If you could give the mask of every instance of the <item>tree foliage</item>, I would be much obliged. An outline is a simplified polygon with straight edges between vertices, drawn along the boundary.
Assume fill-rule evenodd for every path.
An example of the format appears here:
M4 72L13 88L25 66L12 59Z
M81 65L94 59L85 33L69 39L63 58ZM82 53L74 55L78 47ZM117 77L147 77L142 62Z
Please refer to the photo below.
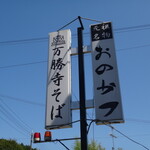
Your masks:
M101 148L103 147L99 144L97 144L97 142L93 140L88 144L88 150L105 150L105 148ZM75 141L74 148L74 150L81 150L81 145L80 141Z
M97 141L92 140L88 145L88 150L107 150L101 146L101 145L96 142ZM81 150L81 142L77 140L78 141L75 141L74 145L73 150ZM124 150L122 148L118 148L117 150Z
M0 150L30 150L30 146L25 145L23 144L19 144L14 140L12 140L0 139ZM36 149L31 149L34 150L38 150Z
M101 145L96 143L96 141L92 140L94 141L90 141L92 142L88 144L88 149L91 150L105 150L105 148L101 148L103 147Z

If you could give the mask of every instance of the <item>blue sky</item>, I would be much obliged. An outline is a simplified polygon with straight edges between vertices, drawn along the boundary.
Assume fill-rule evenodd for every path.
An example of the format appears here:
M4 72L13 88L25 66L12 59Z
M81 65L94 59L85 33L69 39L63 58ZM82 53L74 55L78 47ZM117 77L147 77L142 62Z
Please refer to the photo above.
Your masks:
M110 0L106 1L98 0L93 1L87 0L80 0L72 1L66 0L62 1L38 0L0 0L0 17L1 21L0 26L0 124L0 138L15 139L21 143L30 144L30 132L40 132L44 134L46 91L47 65L48 53L48 33L53 32L57 30L79 16L102 21L110 21L113 23L115 43L120 83L125 123L112 125L118 130L138 142L144 145L150 149L150 144L149 140L150 136L150 115L150 97L149 93L150 75L149 61L150 51L149 37L150 33L150 22L149 18L150 10L149 8L150 4L150 0L130 0L122 1L116 0L112 1ZM105 125L99 126L92 124L89 134L89 140L94 139L108 150L112 148L112 140L110 136L111 129ZM91 57L88 53L85 57L86 83L86 95L87 99L93 98L92 87ZM79 130L79 123L75 123L71 129L52 130L53 138L62 138L77 137L80 135ZM115 131L113 132L117 137L115 140L115 147L121 147L125 150L133 149L140 150L145 148L132 142ZM72 58L72 100L78 100L77 55ZM48 143L44 144L33 144L33 146L43 150L49 149L64 150L66 149L58 143ZM90 32L89 25L97 23L91 21L83 20L84 28L84 45L90 45ZM76 28L80 25L77 21L64 29L71 29L72 33L72 47L77 47L77 43ZM94 118L94 110L87 110L87 118ZM73 111L73 120L79 120L79 111ZM67 146L71 149L73 145L73 141L63 142ZM28 41L25 39L31 39Z

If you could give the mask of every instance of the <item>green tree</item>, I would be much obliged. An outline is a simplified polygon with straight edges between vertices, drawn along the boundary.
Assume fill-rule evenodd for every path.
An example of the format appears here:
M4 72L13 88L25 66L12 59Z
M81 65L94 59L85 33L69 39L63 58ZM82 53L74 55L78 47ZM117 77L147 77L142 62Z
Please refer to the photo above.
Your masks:
M80 148L81 144L80 141L76 140L78 141L75 141L74 148L74 150L82 150Z
M105 148L101 148L103 147L99 144L97 144L97 142L93 140L88 144L88 150L105 150ZM81 150L81 147L80 149L81 145L80 141L75 141L74 148L74 150Z
M22 145L24 144L19 144L14 140L12 140L0 139L0 150L30 150L30 146ZM31 149L34 150L38 150L36 149Z
M91 143L88 144L88 150L105 150L105 148L101 148L103 147L101 145L96 143L96 141L92 140Z
M88 145L88 150L107 150L104 148L94 140L92 140ZM74 145L73 150L81 150L80 146L81 148L81 144L80 141L76 140L78 141L75 141ZM117 150L124 150L122 148L118 148Z

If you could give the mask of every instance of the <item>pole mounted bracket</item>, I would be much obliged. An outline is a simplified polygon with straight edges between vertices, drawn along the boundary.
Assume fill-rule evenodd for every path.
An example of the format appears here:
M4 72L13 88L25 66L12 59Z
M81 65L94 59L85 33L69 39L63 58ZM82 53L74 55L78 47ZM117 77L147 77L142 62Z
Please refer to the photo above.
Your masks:
M82 30L84 30L84 27L80 16L78 16L78 17Z

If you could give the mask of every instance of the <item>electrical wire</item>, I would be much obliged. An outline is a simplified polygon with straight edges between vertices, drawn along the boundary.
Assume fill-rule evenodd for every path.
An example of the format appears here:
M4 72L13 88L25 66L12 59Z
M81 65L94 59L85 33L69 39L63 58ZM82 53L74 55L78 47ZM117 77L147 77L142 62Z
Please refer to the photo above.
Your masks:
M73 91L72 94L75 98L75 99L79 104L80 102L77 97L74 93ZM86 110L86 114L90 119L93 118L93 116L91 117L87 111Z
M148 47L150 46L150 44L144 44L146 45L141 45L127 48L121 48L117 50L117 52L124 51L132 49L135 49L139 48Z
M100 121L104 123L103 124L109 127L117 132L129 140L138 145L139 145L148 150L150 150L149 148L148 148L144 145L134 140L120 131L116 129L116 128L109 124L106 124L106 122ZM91 121L88 128L87 133L89 132L91 124L96 121L98 120L93 120L89 119L87 120Z
M49 39L46 37L42 37L40 38L36 38L28 39L20 40L6 41L0 42L0 44L10 44L20 42L24 42L44 40L47 39L45 40ZM6 66L1 66L0 69L3 69L16 67L25 66L39 64L43 63L47 63L47 61L40 61L36 62L32 62L23 64L10 65ZM113 31L121 32L125 30L128 30L126 31L130 30L142 28L146 29L144 28L148 29L150 28L150 24L144 24L146 25L142 25L136 26L128 27L116 29ZM129 49L133 49L137 48L150 46L150 45L142 45L144 46L139 46L128 48L122 49L117 50L119 51L123 51ZM61 28L59 30L64 28L72 23L78 19L77 17L76 19L75 19L67 24ZM89 19L90 18L86 18L80 17L83 19L88 20L95 21L99 22L97 20ZM84 34L88 34L90 33L86 33ZM77 35L72 35L75 36Z
M37 105L41 107L42 107L46 106L42 103L38 103L26 100L19 98L14 97L1 94L0 93L0 97L5 98L12 100L15 100L16 101L25 103L33 105Z
M113 127L112 125L104 123L107 127L108 126L113 129L120 134L129 140L138 145L139 145L148 150L150 150L149 148L148 148L144 145L134 140L120 131Z
M71 24L77 20L79 19L77 18L75 18L75 19L65 25L56 31L58 32L64 28Z
M41 37L37 38L33 38L27 39L17 40L3 41L0 42L0 45L4 45L15 44L23 43L23 44L27 42L32 42L47 41L48 39L48 37ZM146 30L150 29L150 24L144 24L146 25L133 26L129 27L125 27L114 29L114 33L129 32L133 31ZM83 35L90 35L90 33L86 32L88 33L83 33ZM76 35L78 34L73 34L72 36L73 38L78 36ZM77 17L76 19L72 20L74 21L78 19ZM63 26L62 28L64 28Z
M112 126L105 123L104 124L112 128L119 133L131 141L139 145L140 145L148 150L149 150L147 147L140 143L132 139L121 132ZM87 132L88 133L92 124L95 120L89 119L86 120L91 121L88 127ZM138 121L143 122L150 123L150 121L141 120L135 119L129 119L127 120ZM78 120L74 121L68 124L60 125L62 126L71 124L79 122L81 120ZM11 124L3 118L2 117L0 118L6 122L6 123ZM17 129L13 127L15 130ZM5 110L6 112L6 109Z
M131 141L139 145L148 150L150 150L149 148L148 148L142 144L132 139L124 134L118 130L114 128L115 132L116 131Z
M41 107L45 107L45 104L44 103L40 103L34 102L27 100L23 99L10 96L2 94L0 94L1 99L2 98L5 98L6 100L6 98L10 100L10 99L13 100L20 102L26 103L27 104L36 105ZM133 118L127 118L124 120L133 122L148 123L149 125L150 121L150 120L144 120ZM79 101L76 95L73 93L73 97L74 96L76 101ZM92 120L90 119L86 119L90 121Z
M3 41L0 42L0 45L6 45L11 44L15 44L15 45L20 43L24 44L25 43L37 42L46 41L48 40L48 37L41 37L37 38L33 38L25 39L17 40Z
M115 29L113 30L116 32L126 32L124 31L128 32L132 30L132 31L136 31L142 29L150 29L150 24L146 24L144 25L140 25L136 26L126 27Z
M81 17L81 19L82 19L90 21L102 23L103 21L96 20L88 18Z
M19 67L27 66L34 65L47 63L49 61L42 60L44 61L39 61L26 63L13 65L4 66L0 66L0 69L6 69L10 68ZM150 44L145 44L147 45L141 45L132 47L126 48L117 49L116 52L120 52L129 50L130 49L136 49L137 51L137 48L148 47L150 46Z
M144 120L131 118L128 118L124 120L135 122L145 123L150 124L150 120Z
M25 127L21 125L23 124L19 124L21 123L17 121L19 120L15 120L17 119L13 116L12 115L12 114L5 109L1 104L0 107L0 111L4 116L6 118L10 121L7 121L7 123L10 122L15 126L16 126L19 131L20 129L20 131L25 133L27 134L31 133L25 128L23 128ZM6 123L6 119L5 120Z
M134 134L130 135L132 134L128 135L128 136L137 137L150 136L150 134L142 134L132 135ZM103 137L105 136L96 136L96 138L110 138L107 136ZM117 138L124 138L124 136L120 135L119 137L117 134Z
M68 150L70 150L65 144L58 139L55 140L57 141L62 145Z
M36 62L33 62L22 64L11 65L5 66L1 66L0 69L4 69L11 68L18 67L22 66L20 67L26 66L38 64L47 63L49 61L40 61Z
M27 135L23 132L21 131L23 130L18 130L18 128L17 128L12 124L4 118L1 116L0 115L0 119L4 121L5 123L18 132L25 136Z
M0 111L5 117L6 118L10 121L9 122L13 123L16 127L22 131L27 132L25 133L30 134L30 132L32 129L33 128L29 127L30 126L26 124L13 110L5 103L4 102L2 98L0 98L1 105L0 106Z
M77 121L73 121L69 123L65 124L61 124L58 126L53 125L55 126L51 126L52 130L53 128L57 129L62 128L60 127L71 125L75 123L80 122L80 120L75 120Z
M0 98L0 100L2 103L2 104L6 105L3 107L7 107L7 111L8 109L11 113L11 114L15 116L20 123L23 123L21 124L25 127L23 128L26 128L26 130L30 131L34 130L26 123L25 123L19 115L6 104L3 99Z
M87 130L87 134L88 134L91 126L94 121L95 123L95 120L91 120L91 121L88 126Z
M125 29L127 33L129 31L133 30L135 31L141 29L141 28L144 29L149 29L150 27L150 25L142 25L140 26L128 27L124 28L120 28L115 30L117 32L126 32L124 31ZM26 64L13 65L9 66L0 67L0 69L4 68L15 67L21 66L30 65L41 63L44 63L48 61L41 61L43 62L39 61L41 62L34 62ZM149 150L148 148L141 144L135 141L124 134L118 130L113 127L113 129L124 136L125 137L132 141L133 142L142 146L148 150ZM46 39L47 41L47 38L39 38L37 39L31 39L21 40L22 43L23 42L30 42L28 41L32 42L30 41L44 40ZM20 42L20 40L15 40L17 41L8 41L0 42L0 44L2 44L15 43ZM75 19L58 30L62 30L60 29L64 28L78 19L77 17L76 19ZM89 131L90 127L90 126L92 123L94 121L90 121L92 122L90 123L88 131ZM90 20L92 21L91 19L83 18L82 19ZM74 124L76 122L75 120ZM112 126L110 126L111 127L112 129Z

